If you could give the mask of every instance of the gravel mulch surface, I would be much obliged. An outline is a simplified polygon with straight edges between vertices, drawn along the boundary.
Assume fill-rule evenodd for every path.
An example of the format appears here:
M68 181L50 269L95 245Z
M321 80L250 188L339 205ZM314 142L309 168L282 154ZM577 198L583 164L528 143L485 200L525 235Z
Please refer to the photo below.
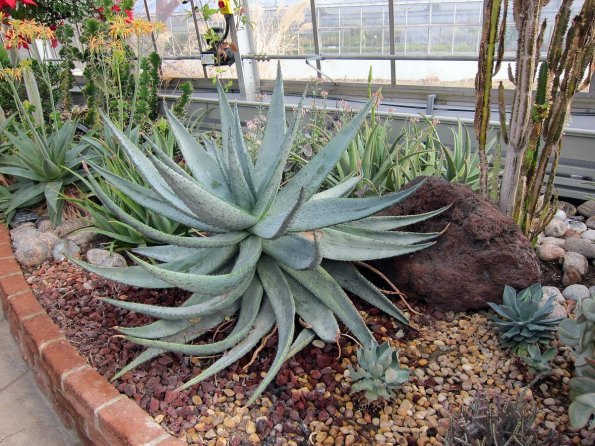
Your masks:
M250 408L243 407L250 393L258 384L274 356L276 336L270 336L254 360L249 356L213 378L178 394L173 390L209 365L213 358L191 358L173 354L166 354L126 374L114 383L120 391L132 398L168 431L192 444L205 445L357 445L439 445L453 415L463 406L469 405L476 395L485 394L508 398L524 397L538 406L537 427L545 433L551 428L562 435L554 444L595 444L595 433L584 430L577 432L568 426L568 382L572 375L572 360L569 348L560 346L551 376L538 382L523 397L520 390L533 378L515 358L499 347L498 340L486 313L428 313L426 308L415 306L421 315L412 315L413 328L404 329L372 307L360 306L360 310L379 341L388 339L399 348L402 364L411 369L411 379L392 402L372 405L356 395L349 395L350 384L345 367L356 361L354 343L345 335L336 346L316 342L288 362L261 398ZM150 319L101 303L100 296L154 304L176 305L187 297L186 293L174 290L140 290L110 282L88 273L67 262L45 264L26 275L38 299L80 353L108 379L142 350L116 335L113 326L132 326L148 323ZM211 334L213 339L220 339L233 327L230 321Z

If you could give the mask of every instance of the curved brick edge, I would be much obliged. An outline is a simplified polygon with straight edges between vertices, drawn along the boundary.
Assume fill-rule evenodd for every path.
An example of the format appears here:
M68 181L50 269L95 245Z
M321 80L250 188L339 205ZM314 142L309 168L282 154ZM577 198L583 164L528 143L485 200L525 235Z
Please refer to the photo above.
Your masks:
M171 436L132 400L122 394L92 367L84 359L68 341L34 296L13 255L9 231L0 224L0 296L5 316L9 322L11 332L26 362L30 365L39 388L50 401L67 428L74 428L85 445L109 446L182 446L188 443Z

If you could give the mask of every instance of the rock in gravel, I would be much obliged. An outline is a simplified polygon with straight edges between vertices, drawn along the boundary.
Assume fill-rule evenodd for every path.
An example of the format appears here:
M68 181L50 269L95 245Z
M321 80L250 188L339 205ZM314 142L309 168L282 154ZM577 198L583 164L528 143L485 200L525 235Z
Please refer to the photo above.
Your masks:
M553 245L547 244L544 244L537 246L536 251L538 258L543 261L551 261L561 259L565 254L565 250L561 247Z
M40 238L45 242L46 242L50 250L54 250L53 249L55 245L60 239L52 232L41 232Z
M126 261L123 256L117 253L110 253L109 251L101 249L90 249L86 254L88 262L92 264L97 266L108 267L121 267L126 266Z
M62 238L66 236L79 229L89 226L88 220L81 218L71 219L64 222L60 225L54 229L54 233L59 237Z
M94 241L98 238L98 234L91 229L82 229L74 232L70 234L67 238L71 240L76 244L82 249L85 250L89 248Z
M553 309L549 317L550 318L567 318L567 313L566 309L561 303L556 300L556 297L554 297L553 304ZM546 296L545 291L541 300L539 304L539 308L545 305L551 296ZM553 286L549 288L554 288Z
M587 230L581 234L581 238L584 239L588 240L592 242L595 242L595 230L591 229Z
M589 200L584 203L577 208L578 213L588 218L595 216L595 200Z
M595 216L592 216L587 219L585 223L589 229L595 229Z
M586 231L588 229L585 223L582 222L577 220L570 220L568 221L569 229L578 233L581 234Z
M539 281L540 273L539 262L533 249L512 219L503 215L494 205L475 194L469 187L449 182L437 177L430 177L417 191L401 203L382 212L381 215L398 215L417 214L452 205L448 210L436 217L413 226L412 230L423 232L438 232L448 228L437 240L434 246L411 255L374 262L399 288L410 296L423 299L432 305L452 311L463 311L488 307L486 302L501 302L504 285L522 289ZM421 177L408 184L411 186L421 181Z
M36 225L40 232L44 233L45 232L53 231L54 227L49 218L40 218L36 223Z
M585 298L590 297L589 289L585 286L580 284L576 284L568 286L564 289L562 293L565 298L569 300L577 301L577 302Z
M581 254L574 252L567 252L564 257L563 269L564 273L563 280L563 285L566 286L576 284L581 282L583 277L588 272L588 260Z
M580 238L569 238L565 240L565 245L564 247L566 251L579 253L586 257L587 259L591 259L595 258L595 242L586 239Z
M556 211L553 218L558 219L565 220L567 219L567 215L565 211L559 209L559 210Z
M550 222L545 228L544 232L547 237L562 237L566 232L569 228L567 221L562 219L557 218L553 218Z
M562 201L561 200L557 202L557 208L560 210L564 211L566 215L570 217L576 215L577 210L575 206L568 202Z
M567 252L564 258L564 262L563 267L564 271L571 268L576 270L582 275L586 274L588 270L588 261L586 257L579 253L573 252Z
M47 243L41 237L41 232L33 226L20 226L10 231L14 250L15 259L23 266L38 266L51 256L51 251Z
M553 296L554 300L554 301L560 303L560 304L565 303L565 299L561 292L557 287L551 286L544 286L542 287L543 295L544 299L546 300Z
M55 261L64 261L66 258L66 256L74 256L80 253L81 249L70 239L60 239L54 246L52 252L53 257Z
M560 238L552 237L545 237L541 240L541 244L546 245L551 245L560 247L564 248L565 240Z
M595 286L591 286L589 289L590 296L595 298Z

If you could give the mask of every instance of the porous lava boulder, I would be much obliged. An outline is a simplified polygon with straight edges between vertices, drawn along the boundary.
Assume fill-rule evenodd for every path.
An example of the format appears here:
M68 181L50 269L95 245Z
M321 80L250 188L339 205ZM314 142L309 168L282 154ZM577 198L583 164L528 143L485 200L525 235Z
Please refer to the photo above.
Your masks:
M462 311L486 308L488 302L501 302L504 286L509 285L517 289L526 287L540 280L539 262L529 242L512 219L502 214L497 207L477 195L467 186L451 183L439 177L430 177L415 193L398 205L383 211L381 215L404 215L428 212L452 204L448 210L436 217L414 225L411 230L422 232L437 232L446 230L433 246L411 255L377 261L376 265L403 291L410 297L420 299L441 310ZM405 189L419 182L423 178L418 178L404 187Z

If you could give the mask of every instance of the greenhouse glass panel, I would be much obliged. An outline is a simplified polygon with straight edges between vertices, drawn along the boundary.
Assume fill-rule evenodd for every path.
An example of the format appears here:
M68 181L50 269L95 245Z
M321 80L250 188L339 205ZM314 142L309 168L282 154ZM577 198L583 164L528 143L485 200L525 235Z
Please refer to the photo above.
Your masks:
M321 30L319 36L320 36L321 50L322 52L333 53L340 53L340 34L338 30L333 31L329 30Z
M455 20L457 24L472 24L481 25L482 19L482 14L483 2L479 1L471 1L467 2L460 2L456 3L456 9Z
M390 34L387 28L367 28L362 31L362 45L361 52L371 54L388 54L390 51L390 43L389 45Z
M406 53L428 53L429 33L429 27L408 27L406 30Z
M405 32L404 28L398 29L399 28L395 29L395 49L397 54L404 54L405 52Z
M407 14L407 25L426 24L430 23L430 4L420 4L418 5L403 5L398 9L406 8Z
M479 43L481 36L481 27L453 27L454 39L453 50L454 54L464 55L467 54L477 54Z
M302 0L294 3L282 2L276 5L268 6L264 3L256 0L251 0L249 4L251 20L254 24L252 31L256 53L264 54L302 54L315 52L312 32L312 24L309 0Z
M360 54L360 50L362 43L362 31L360 27L356 29L344 29L340 31L341 34L340 51L341 54Z
M333 7L324 8L318 7L318 24L320 28L333 27L340 27L340 9Z
M454 27L432 27L430 31L430 54L452 54Z
M362 26L366 27L369 26L383 26L383 25L388 27L389 23L388 16L388 4L385 6L374 6L366 7L362 8Z
M340 26L343 27L355 26L360 27L361 25L362 11L362 7L344 7L339 9L340 13Z
M456 4L452 3L437 3L432 5L431 18L431 24L453 24L454 22Z

